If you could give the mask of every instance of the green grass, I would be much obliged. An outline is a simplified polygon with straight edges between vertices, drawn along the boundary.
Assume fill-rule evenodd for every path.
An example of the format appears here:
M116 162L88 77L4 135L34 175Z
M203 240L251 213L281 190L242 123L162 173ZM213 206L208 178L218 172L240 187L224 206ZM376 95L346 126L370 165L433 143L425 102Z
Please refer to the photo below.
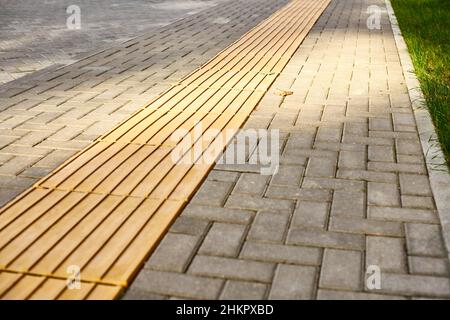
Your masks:
M391 0L396 15L404 38L407 44L421 87L426 99L429 111L433 120L447 163L450 164L450 105L449 101L450 75L450 0Z

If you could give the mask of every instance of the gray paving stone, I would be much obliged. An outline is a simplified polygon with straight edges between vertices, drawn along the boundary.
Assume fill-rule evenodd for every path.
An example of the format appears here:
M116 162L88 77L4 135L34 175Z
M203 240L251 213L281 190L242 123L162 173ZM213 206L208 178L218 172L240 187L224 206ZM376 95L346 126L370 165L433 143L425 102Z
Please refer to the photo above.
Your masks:
M416 274L428 275L443 276L450 276L449 267L449 263L448 259L444 258L437 258L417 256L409 256L408 259L411 273Z
M188 235L168 233L164 238L144 267L156 270L179 272L183 272L192 258L199 243L201 237Z
M331 211L331 216L352 216L361 218L365 216L366 205L365 204L365 194L362 192L353 192L341 190L335 190L333 195L333 199Z
M276 270L275 275L269 296L269 299L296 300L303 299L313 299L316 275L316 268L305 266L296 266L280 264Z
M148 270L144 268L138 275L131 288L137 290L169 296L178 296L187 298L202 299L217 299L224 281L220 279L214 279L183 274Z
M29 146L31 147L38 144L44 140L51 135L51 132L45 131L32 131L18 139L13 142L14 145L23 146Z
M290 216L288 213L278 212L273 212L261 211L256 215L248 235L248 239L253 240L258 240L280 242L284 239Z
M417 139L413 140L409 140L397 139L396 142L396 150L398 154L417 155L422 155L422 150L419 142Z
M267 291L267 285L259 283L239 281L231 280L227 281L221 294L220 299L227 300L260 300L264 299Z
M36 179L23 177L9 176L1 176L0 183L0 188L2 189L21 190L25 189L29 187L34 183L36 182ZM6 193L3 194L6 195Z
M400 183L401 193L407 195L431 196L432 195L428 176L423 175L401 174L399 175Z
M450 297L450 279L448 278L428 276L409 275L382 273L381 284L381 292L389 293L407 296L441 297L446 298Z
M391 119L375 118L369 118L369 130L374 131L392 131L393 129Z
M268 262L308 265L318 266L321 262L321 249L315 248L277 244L273 244L248 241L244 246L240 255L241 258L266 262Z
M344 135L344 143L351 143L364 145L371 146L371 145L378 146L391 146L394 144L392 139L387 138L369 137L356 136Z
M20 173L20 177L31 178L35 179L39 179L45 176L51 172L52 170L49 168L32 167L34 166L31 167L26 169Z
M309 160L306 172L306 176L311 177L334 177L336 172L336 159L331 158L311 157Z
M1 165L0 168L0 174L2 175L15 176L21 173L36 162L39 159L37 159L33 157L15 156L7 162Z
M365 169L366 167L366 152L345 151L341 151L339 157L339 162L338 164L339 168L348 168L361 169Z
M372 219L380 220L411 222L439 223L438 217L437 217L435 212L431 210L418 209L408 208L394 208L382 207L368 206L368 217Z
M54 150L49 153L46 151L44 152L48 154L43 157L37 162L35 164L36 167L45 167L54 168L56 167L72 156L75 152L76 151L70 150Z
M20 194L22 190L21 189L13 188L1 188L0 186L0 206L4 206L5 205L9 202L16 196ZM3 179L3 178L4 177L0 178Z
M327 190L313 189L305 189L297 187L283 186L274 186L270 185L267 190L265 194L268 198L291 199L295 199L307 201L331 201L332 196L331 195L331 191Z
M342 134L342 128L340 127L335 128L329 127L320 127L318 130L316 137L316 141L321 141L340 142ZM325 106L323 112L322 119L327 118L327 116L334 116L333 112L329 112L333 110L331 109L336 109L336 108L340 111L337 113L342 114L344 109L338 106Z
M397 154L397 162L400 163L404 163L409 164L407 163L414 164L422 164L425 162L424 159L423 155L407 155Z
M319 284L320 288L356 290L357 291L361 289L362 285L362 269L361 271L362 262L361 253L357 251L326 249L325 249Z
M364 250L365 246L364 240L364 236L360 235L343 233L321 231L317 230L313 231L298 229L291 229L288 234L287 243L289 244L310 246L319 247L342 249L359 250Z
M397 183L397 176L395 173L387 172L381 172L364 170L350 169L339 169L337 172L337 178L345 179L362 180L372 182L393 183Z
M295 155L283 154L280 159L280 164L283 165L287 165L306 166L307 162L307 157L303 157Z
M122 300L164 300L168 297L165 297L165 296L147 292L141 290L133 289L129 289L122 298Z
M195 275L205 276L238 280L262 282L267 283L271 281L274 269L274 263L267 263L252 261L227 258L206 256L197 255L191 264L188 272Z
M260 174L248 173L243 173L240 177L236 185L233 190L233 193L243 194L258 195L262 195L266 188L268 181L268 177Z
M300 166L289 166L281 165L279 168L278 172L273 177L270 183L271 185L294 186L300 186L302 175L303 177L304 168Z
M183 212L185 216L204 220L209 221L225 222L234 223L248 224L252 219L254 215L253 211L248 210L236 209L217 207L211 207L199 205L190 204L185 208L184 212Z
M405 300L406 298L401 296L382 294L369 293L359 292L341 291L333 290L324 290L320 289L318 292L318 299L321 300Z
M287 200L275 199L263 198L255 196L251 196L235 195L233 194L228 197L225 207L230 208L244 209L253 210L265 210L269 211L290 212L292 211L294 206L293 201Z
M408 254L413 255L434 256L441 257L445 257L447 254L446 250L444 246L441 234L441 229L439 225L435 225L412 223L407 223L405 227L406 231L406 239Z
M175 233L191 235L203 235L206 231L210 222L202 220L185 216L180 216L174 223L170 229L170 233Z
M394 113L392 114L394 125L394 129L395 129L400 126L411 126L415 126L415 122L414 118L412 114L398 113ZM403 130L398 130L398 131L402 131ZM400 129L402 127L398 128Z
M206 236L199 250L200 254L220 256L233 257L237 256L241 246L242 241L246 234L246 226L237 224L222 223L216 222L212 226Z
M369 146L368 149L368 160L373 161L381 161L392 162L395 160L394 155L394 151L392 147L388 146Z
M30 10L21 10L31 5L30 0L21 0L7 5L17 16L27 18L18 20L12 26L22 28L20 36L14 35L15 41L24 40L22 52L41 61L52 55L51 63L63 62L0 87L0 97L2 104L0 115L0 127L12 131L24 131L24 135L16 135L4 144L1 153L19 156L42 157L49 154L36 166L54 168L70 157L69 153L63 156L61 152L65 150L75 152L139 108L168 86L203 63L284 4L287 0L274 0L264 4L258 1L245 2L240 0L205 0L190 3L184 8L185 2L176 0L164 9L156 9L160 4L131 0L109 15L105 24L104 16L95 15L95 19L88 23L86 19L95 12L109 10L111 6L102 0L94 5L82 4L83 28L74 33L66 28L64 16L54 15L54 8L65 9L68 4L64 1L55 6L33 6L33 15L29 15ZM29 59L13 61L8 58L17 46L12 46L5 57L5 52L0 53L3 65L7 62L27 64ZM11 32L5 30L0 37L0 44L10 41ZM216 24L215 18L225 19L228 23ZM129 21L131 15L136 23L120 23L123 19ZM71 55L69 61L60 58L67 55L67 49ZM10 24L10 15L0 22ZM19 146L10 144L20 137ZM178 17L188 17L172 24ZM28 50L37 46L38 52ZM138 35L137 39L122 42ZM34 65L29 71L40 69ZM235 10L244 6L247 10ZM55 17L61 20L55 25ZM38 41L42 36L47 41ZM43 15L47 19L36 19ZM74 47L82 51L73 52ZM35 27L44 24L45 28ZM240 21L233 24L228 21ZM71 63L64 67L65 62ZM56 31L58 41L54 36Z
M267 128L280 129L282 144L281 166L287 169L267 185L264 178L259 177L260 167L252 165L217 165L209 176L207 181L238 183L222 207L207 201L202 205L189 204L180 216L203 222L202 227L179 227L181 234L200 235L215 222L236 224L249 229L248 239L240 239L242 247L237 258L196 255L186 273L204 279L225 278L220 298L271 299L274 289L280 299L296 297L327 299L363 299L446 298L448 276L443 268L447 253L438 253L439 221L432 196L427 188L413 190L412 185L400 176L420 177L417 185L428 182L427 173L396 47L388 19L382 19L382 30L367 31L364 18L366 6L355 0L333 0L326 11L272 87L290 88L295 94L285 97L275 96L270 89L245 125L246 129ZM327 229L313 228L323 223L307 224L308 219L297 225L296 216L307 217L292 212L306 202L320 203L331 212ZM382 290L364 291L365 268L370 263L379 264L383 273ZM320 274L306 277L298 269L309 268ZM349 45L342 45L342 34L335 30L341 24ZM172 298L184 298L187 293L159 293ZM281 266L290 270L282 276L277 273ZM374 0L369 3L384 7L382 0ZM413 229L409 224L427 227ZM285 224L292 214L291 226ZM306 172L290 171L294 167ZM348 32L357 27L358 32ZM214 244L219 248L221 240ZM414 273L402 277L405 272Z
M191 203L196 204L203 204L215 206L222 206L226 200L227 197L231 191L233 184L229 182L223 182L206 180L202 186L191 201Z
M178 1L173 3L170 8L165 8L163 3L148 2L137 0L132 0L120 4L120 10L108 1L101 0L94 4L87 2L78 3L81 10L81 29L73 31L67 28L65 21L69 15L65 12L67 7L72 4L69 0L53 2L46 6L37 5L30 0L20 0L13 3L4 4L4 9L11 13L2 19L1 25L3 30L0 41L6 43L13 41L16 45L2 51L1 59L5 64L0 76L8 75L9 79L0 82L5 82L22 77L32 72L52 65L56 63L69 63L74 59L74 55L81 55L86 54L93 49L98 49L112 42L119 43L140 33L144 30L154 30L162 25L165 25L187 15L209 7L212 3L207 1L188 4ZM24 48L19 51L13 49L18 47Z
M374 182L368 182L368 205L389 206L400 206L400 195L397 184L378 183Z
M218 170L213 170L209 173L208 178L208 180L218 181L229 182L235 182L237 181L239 177L239 173L235 172L231 172Z
M430 209L435 209L433 198L431 197L414 196L402 195L401 198L402 206L405 207L415 208Z
M327 225L329 210L329 204L326 202L320 202L300 201L294 213L292 224L293 227L298 227L311 228L324 229Z
M50 149L34 148L30 149L29 147L19 146L13 145L11 144L1 149L1 153L4 154L9 155L22 156L35 157L40 158L50 153L51 151Z
M337 216L330 219L329 230L339 232L362 234L371 235L400 237L404 236L403 228L402 224L397 222L379 221L369 219L349 217L341 217Z
M367 266L376 265L381 269L381 272L388 272L405 273L407 272L406 263L406 253L404 241L398 238L382 237L375 237L371 236L367 238L367 242L366 249L367 247L366 264Z
M401 163L397 163L381 162L370 161L369 163L368 161L368 170L376 171L389 172L412 173L422 174L426 174L426 170L424 165L422 164Z

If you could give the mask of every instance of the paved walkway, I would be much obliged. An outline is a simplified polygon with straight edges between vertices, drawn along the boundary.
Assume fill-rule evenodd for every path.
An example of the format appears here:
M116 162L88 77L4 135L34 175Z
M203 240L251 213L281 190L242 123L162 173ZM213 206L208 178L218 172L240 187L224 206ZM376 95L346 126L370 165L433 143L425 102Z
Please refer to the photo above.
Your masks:
M138 35L171 23L180 18L190 15L229 0L129 0L125 1L109 0L98 0L94 1L86 0L47 0L37 5L35 0L0 0L0 84L5 83L50 66L57 64L61 65L79 60L81 56L89 54L92 50L125 41ZM69 15L65 10L72 5L77 5L80 9L81 29L73 30L68 29L66 22Z
M245 128L280 129L281 163L278 173L272 176L261 175L261 166L220 164L215 167L139 274L124 298L166 299L170 298L217 299L307 299L450 298L448 251L443 244L441 230L397 51L387 15L382 13L381 30L369 30L366 25L369 5L385 6L381 0L332 0L330 5L246 123ZM287 2L282 0L262 1L226 1L219 9L213 8L123 44L106 49L66 67L28 76L0 87L0 205L8 201L129 114L147 103L155 95L201 64ZM40 277L26 276L28 285L19 288L27 297L41 297L53 292L56 298L65 287L65 280L44 281ZM113 298L117 291L109 285L83 286L83 291L66 291L65 298ZM381 290L368 290L365 280L368 267L374 265L381 269ZM0 291L17 282L20 277L1 272ZM294 93L284 96L279 89ZM9 258L3 250L1 259Z
M260 175L259 168L251 165L217 165L141 271L125 298L161 299L174 298L217 299L357 299L450 298L450 286L448 253L443 243L440 224L430 187L424 160L395 42L383 0L333 0L283 72L246 123L246 128L280 129L281 133L281 165L277 174L269 177ZM366 26L368 5L376 5L382 8L381 30L369 30ZM373 264L381 269L381 289L369 290L366 285L366 272ZM293 95L283 97L273 94L276 88L293 91Z
M5 204L71 156L156 96L182 77L207 61L224 48L284 4L287 0L275 0L264 3L258 0L249 1L229 1L217 8L212 8L154 31L142 35L135 39L116 46L101 50L84 59L65 67L25 77L9 83L0 87L0 206Z
M0 213L0 283L0 295L4 298L93 298L97 297L112 298L125 286L153 245L142 243L146 239L159 237L160 233L148 232L148 225L159 224L170 213L169 220L161 225L164 230L185 199L166 202L164 197L156 195L147 200L143 194L97 192L91 189L81 192L78 184L68 190L65 185L49 187L43 179L40 184L18 198L15 202ZM282 5L284 1L263 2L258 1L252 2L234 1L213 11L220 16L213 19L213 12L204 12L198 16L184 20L156 35L146 35L89 57L69 66L35 79L35 86L9 88L4 91L6 97L13 98L27 92L29 100L40 99L50 96L64 94L55 107L67 106L67 100L88 92L89 101L95 100L120 103L124 98L140 105L141 111L135 114L161 114L161 108L153 108L158 99L149 105L149 89L156 84L141 84L152 75L150 68L158 63L156 79L160 79L161 84L171 88L166 96L177 90L179 94L173 102L181 113L178 96L193 90L196 95L200 90L195 85L190 89L180 83L174 85L181 75L191 70L182 69L181 63L193 65L203 57L211 53L207 47L216 44L226 45ZM265 54L263 60L271 62L270 67L280 71L287 59L279 61L286 51L289 57L298 46L302 38L289 36L293 32L305 35L315 19L307 19L303 22L290 19L280 24L270 24L271 28L283 32L276 42L282 49L279 53ZM122 138L116 143L107 136L93 146L112 146L112 149L139 149L132 161L142 159L142 151L149 156L155 148L151 143L141 146ZM71 291L64 287L69 265L78 265L83 268L81 278L83 285L82 291ZM224 68L237 87L230 90L240 95L239 84L245 85L243 75L249 72L248 80L262 77L251 70L241 73L226 68L234 66L226 64ZM73 116L80 115L83 119L86 114L82 109L87 104L75 99L61 117L67 117L67 122L74 123ZM86 170L93 170L92 178L103 176L111 168L96 168L97 159L73 175L75 179ZM30 152L43 147L51 139L39 137L39 142L27 146ZM145 169L139 166L134 174L126 177L142 181L142 170L149 170L147 160ZM256 46L263 52L269 50L261 47L260 42L264 43L264 36L259 41L246 41ZM322 8L315 3L311 11L316 19ZM238 62L244 57L261 68L265 66L243 54ZM81 162L93 147L77 156ZM266 87L273 81L275 75L266 75L267 81ZM297 8L313 2L297 2L293 4ZM219 90L218 98L222 99L224 90L212 89L208 93ZM173 60L166 65L162 63L167 55ZM259 94L257 102L264 93L260 90L249 90ZM171 187L162 183L155 191ZM158 177L166 170L153 170ZM64 149L70 145L66 142L58 144ZM172 64L178 67L174 70L166 70ZM60 172L73 167L73 161ZM189 60L172 61L180 56ZM94 74L87 77L82 76L94 70ZM87 110L87 115L94 111L95 107ZM45 105L41 110L48 111L49 107ZM138 188L145 192L145 184ZM180 167L173 174L179 175ZM165 105L163 109L173 110ZM117 180L118 176L114 174L112 178ZM127 166L132 171L135 166ZM209 78L211 72L206 68ZM210 31L217 24L221 25ZM101 153L101 158L108 155ZM202 41L196 42L198 36ZM155 151L156 156L162 152ZM172 213L165 211L175 209Z

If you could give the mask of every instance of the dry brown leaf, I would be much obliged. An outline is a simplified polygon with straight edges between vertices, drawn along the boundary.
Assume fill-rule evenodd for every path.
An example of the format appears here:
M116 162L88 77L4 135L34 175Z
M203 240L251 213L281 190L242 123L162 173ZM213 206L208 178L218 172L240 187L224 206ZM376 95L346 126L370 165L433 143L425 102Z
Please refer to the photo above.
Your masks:
M277 89L277 91L275 93L276 95L281 96L288 96L293 94L293 91L287 90Z

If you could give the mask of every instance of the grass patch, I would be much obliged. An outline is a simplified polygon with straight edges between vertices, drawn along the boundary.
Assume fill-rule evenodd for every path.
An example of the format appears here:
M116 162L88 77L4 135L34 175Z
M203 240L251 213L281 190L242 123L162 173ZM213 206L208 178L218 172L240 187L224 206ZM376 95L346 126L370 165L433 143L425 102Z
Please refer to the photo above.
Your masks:
M446 0L391 0L396 15L404 38L406 42L419 80L444 153L448 164L450 164L450 105L449 101L450 75L450 1Z

